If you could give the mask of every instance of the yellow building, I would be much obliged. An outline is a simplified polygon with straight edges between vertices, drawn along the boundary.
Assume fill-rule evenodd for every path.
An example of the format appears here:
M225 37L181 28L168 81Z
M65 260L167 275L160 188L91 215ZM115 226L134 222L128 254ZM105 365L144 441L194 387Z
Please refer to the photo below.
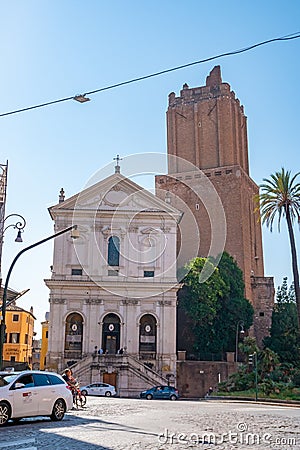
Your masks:
M46 319L45 321L41 323L42 327L42 339L40 357L40 370L44 370L46 365L46 357L48 349L48 335L49 325L49 321L47 320L49 313L46 313Z
M10 363L24 363L31 367L32 363L32 346L34 334L34 322L35 318L33 314L33 310L31 307L30 312L18 307L14 302L8 306L6 312L6 337L4 345L3 354L4 363L6 366Z

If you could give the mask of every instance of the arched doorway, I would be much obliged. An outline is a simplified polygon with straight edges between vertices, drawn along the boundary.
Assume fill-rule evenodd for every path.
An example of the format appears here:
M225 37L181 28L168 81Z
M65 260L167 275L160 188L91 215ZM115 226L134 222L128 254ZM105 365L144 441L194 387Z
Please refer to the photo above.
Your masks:
M72 313L67 316L66 320L65 329L65 358L73 359L77 359L81 358L82 352L83 323L83 317L78 313Z
M116 314L110 313L104 317L103 321L102 342L102 346L104 353L112 354L116 354L120 347L120 319Z
M153 315L147 314L142 316L140 320L139 333L139 354L141 359L156 359L157 326L156 319Z

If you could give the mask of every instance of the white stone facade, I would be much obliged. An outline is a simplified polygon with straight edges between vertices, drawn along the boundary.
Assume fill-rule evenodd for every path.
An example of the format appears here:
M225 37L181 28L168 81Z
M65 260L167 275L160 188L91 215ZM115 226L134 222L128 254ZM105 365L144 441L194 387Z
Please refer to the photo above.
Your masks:
M50 290L49 339L47 361L47 367L61 371L72 361L78 361L100 349L108 354L116 354L121 347L125 353L144 362L162 375L176 374L176 294L178 287L176 276L176 243L177 225L181 217L180 212L123 176L117 173L66 200L62 197L60 203L48 209L55 224L55 232L76 224L79 231L79 239L73 240L68 232L55 239L53 260L52 277L44 281Z

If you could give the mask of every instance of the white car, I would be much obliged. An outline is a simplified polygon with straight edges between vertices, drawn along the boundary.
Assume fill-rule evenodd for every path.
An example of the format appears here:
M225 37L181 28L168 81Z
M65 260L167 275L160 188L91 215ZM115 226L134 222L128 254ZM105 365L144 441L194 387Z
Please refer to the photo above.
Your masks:
M66 410L71 409L73 405L73 396L68 386L62 377L56 373L41 371L28 371L5 373L1 371L0 378L0 426L5 425L9 420L18 421L22 418L38 416L49 416L52 420L57 421L63 420Z
M81 393L85 395L89 395L104 396L108 397L116 395L116 391L114 386L104 383L93 383L86 386L82 387L81 388Z

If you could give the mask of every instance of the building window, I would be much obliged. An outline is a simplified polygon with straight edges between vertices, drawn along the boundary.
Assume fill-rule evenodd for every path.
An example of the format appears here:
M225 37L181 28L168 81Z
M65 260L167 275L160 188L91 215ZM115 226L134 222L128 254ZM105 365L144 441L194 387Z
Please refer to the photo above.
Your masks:
M78 269L74 268L76 269L72 269L71 274L74 275L81 276L82 274L82 269Z
M18 322L19 320L19 315L17 314L13 314L13 320L14 322Z
M15 356L11 356L10 359L11 362L15 362L16 360L15 361Z
M108 241L108 265L111 266L119 266L119 261L120 243L120 239L116 236L111 236Z
M152 270L148 270L144 271L144 277L154 277L154 271Z
M45 336L46 339L48 339L48 331L46 331Z
M23 343L28 344L28 334L25 334L25 342Z
M18 344L20 341L20 333L11 333L10 332L9 343Z
M264 312L260 312L259 315L260 317L264 317Z

